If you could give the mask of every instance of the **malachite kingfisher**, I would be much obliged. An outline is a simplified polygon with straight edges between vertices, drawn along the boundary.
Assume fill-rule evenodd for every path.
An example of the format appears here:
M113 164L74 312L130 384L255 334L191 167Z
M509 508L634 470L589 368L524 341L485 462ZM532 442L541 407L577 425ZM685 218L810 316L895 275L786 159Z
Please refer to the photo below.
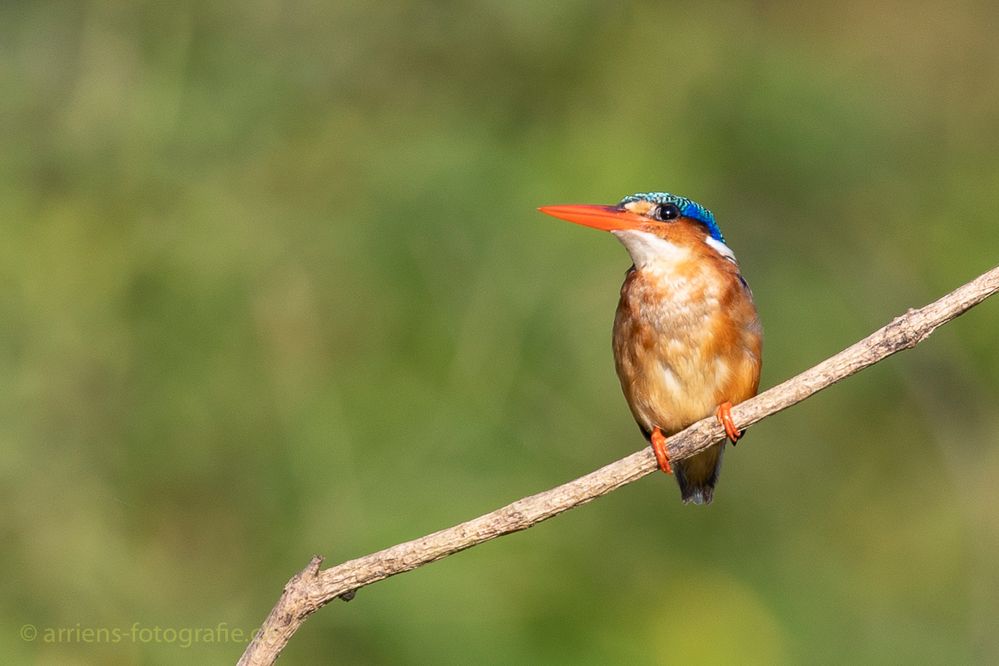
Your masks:
M543 207L538 210L554 217L612 233L627 248L633 263L622 285L613 328L613 349L617 373L628 405L644 436L650 443L662 471L675 474L684 503L706 504L712 501L725 446L725 440L694 456L670 465L665 438L714 413L734 445L741 435L731 418L731 406L757 394L761 367L762 329L749 287L711 212L693 200L661 191L628 195L616 205L564 205Z

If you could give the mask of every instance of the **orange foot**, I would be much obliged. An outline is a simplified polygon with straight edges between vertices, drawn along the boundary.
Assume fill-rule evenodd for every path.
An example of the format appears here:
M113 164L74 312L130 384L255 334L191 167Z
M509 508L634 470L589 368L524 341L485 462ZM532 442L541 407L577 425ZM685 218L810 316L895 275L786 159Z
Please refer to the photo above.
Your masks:
M717 418L724 428L727 436L734 446L744 433L736 429L731 413L732 404L728 400L718 406L716 413Z
M654 427L651 437L651 442L652 448L658 462L660 469L667 474L672 474L669 458L666 445L666 439L659 427Z

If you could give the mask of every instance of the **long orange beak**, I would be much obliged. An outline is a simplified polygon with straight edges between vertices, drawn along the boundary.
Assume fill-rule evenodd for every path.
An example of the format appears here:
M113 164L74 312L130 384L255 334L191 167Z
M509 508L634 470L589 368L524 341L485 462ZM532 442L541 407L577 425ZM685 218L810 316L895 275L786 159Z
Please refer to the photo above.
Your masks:
M557 218L578 224L606 231L627 230L640 229L643 224L647 223L648 219L635 213L612 206L596 205L560 205L539 207L539 211Z

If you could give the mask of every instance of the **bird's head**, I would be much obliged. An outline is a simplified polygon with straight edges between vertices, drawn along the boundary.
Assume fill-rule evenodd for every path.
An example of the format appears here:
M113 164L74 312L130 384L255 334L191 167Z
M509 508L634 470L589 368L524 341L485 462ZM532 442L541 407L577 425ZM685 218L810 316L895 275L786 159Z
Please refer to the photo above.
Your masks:
M561 205L540 207L540 211L560 219L611 232L624 244L637 268L653 267L663 262L677 261L683 256L708 252L734 262L734 255L728 247L712 213L700 204L684 197L664 192L648 192L626 196L617 205Z

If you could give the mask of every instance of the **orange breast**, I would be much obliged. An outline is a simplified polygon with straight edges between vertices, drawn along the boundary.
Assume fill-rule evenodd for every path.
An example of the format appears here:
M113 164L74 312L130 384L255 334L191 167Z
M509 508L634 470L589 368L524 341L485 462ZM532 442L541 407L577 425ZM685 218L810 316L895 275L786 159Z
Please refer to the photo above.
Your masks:
M749 292L740 279L735 265L719 257L700 255L676 267L668 274L638 270L630 271L622 288L614 326L613 345L617 371L625 395L635 419L647 433L657 426L669 435L712 413L721 402L729 401L734 404L756 395L760 376L762 335L758 317Z

